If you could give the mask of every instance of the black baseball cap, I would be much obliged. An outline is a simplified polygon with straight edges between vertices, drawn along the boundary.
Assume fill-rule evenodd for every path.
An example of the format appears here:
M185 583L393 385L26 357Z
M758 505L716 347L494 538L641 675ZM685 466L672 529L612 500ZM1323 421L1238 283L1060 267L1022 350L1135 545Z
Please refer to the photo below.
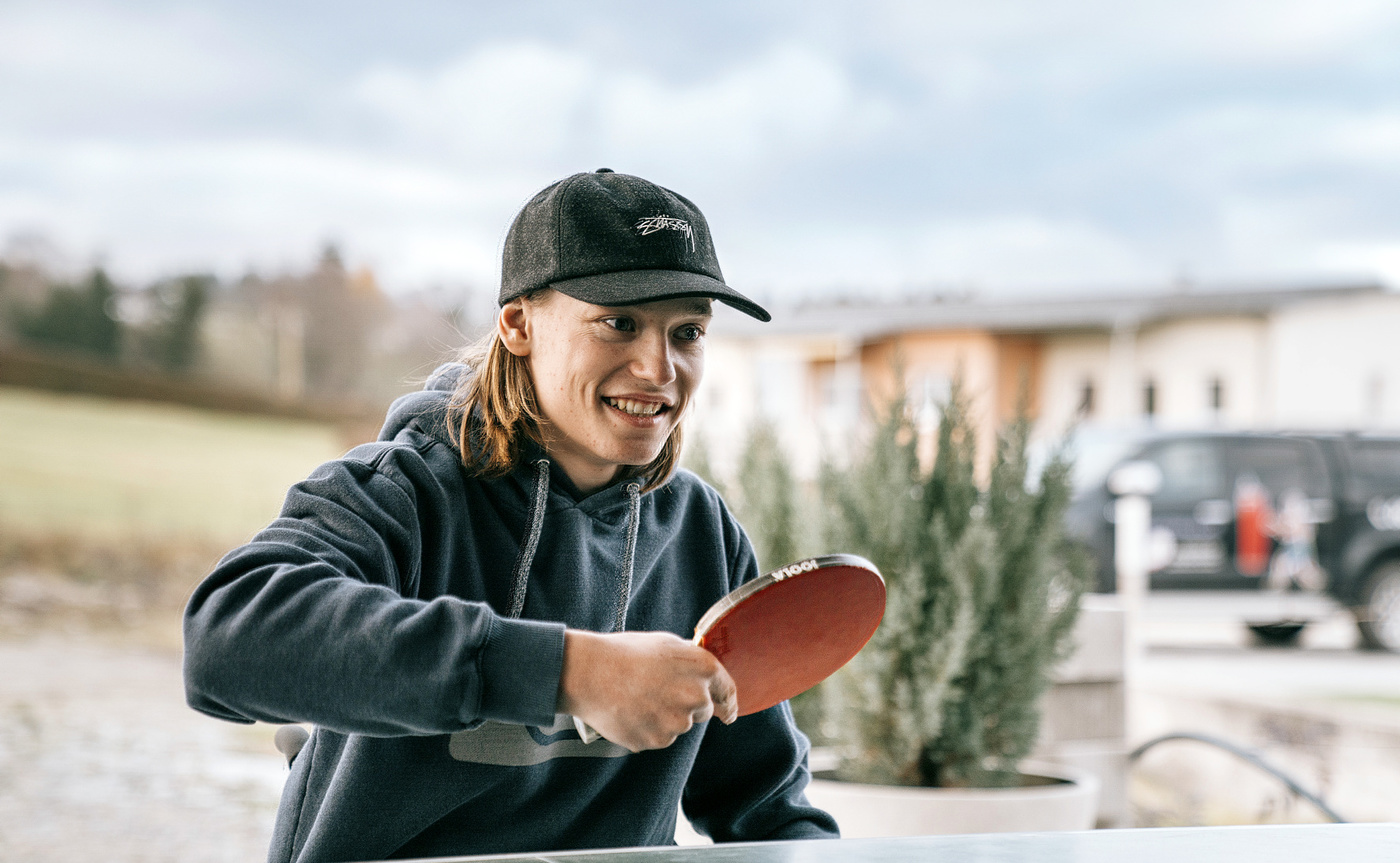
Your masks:
M504 246L500 304L542 288L552 288L582 301L604 306L622 306L657 300L694 296L712 297L764 322L772 319L766 310L724 283L705 218L691 201L672 191L638 177L601 168L593 172L575 174L543 189L522 208L509 229Z

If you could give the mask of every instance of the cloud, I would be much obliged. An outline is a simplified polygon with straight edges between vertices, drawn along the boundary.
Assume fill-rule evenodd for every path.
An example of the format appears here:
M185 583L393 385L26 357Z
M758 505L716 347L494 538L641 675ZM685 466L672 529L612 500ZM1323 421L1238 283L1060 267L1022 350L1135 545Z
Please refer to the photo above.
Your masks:
M692 8L655 7L648 19L610 18L568 4L540 3L521 11L460 12L480 27L443 26L446 7L408 3L391 27L355 6L334 17L221 0L195 6L17 0L0 6L0 82L7 112L0 133L0 236L37 227L68 248L103 249L135 275L186 266L298 263L328 236L376 264L389 287L445 278L490 282L504 228L525 196L566 173L604 165L654 178L693 197L710 216L727 272L750 286L799 291L840 283L899 286L974 281L987 286L1159 280L1184 265L1204 280L1224 274L1301 273L1373 260L1383 267L1400 232L1400 98L1392 85L1400 41L1400 6L1379 0L1193 0L1132 4L1087 0L1051 6L1025 0L914 3L876 0L862 7L817 0L796 17L761 4L719 4L698 24Z
M608 149L651 160L659 153L674 161L699 165L701 170L768 169L779 163L803 162L817 154L831 156L874 143L893 129L897 110L887 98L862 91L838 62L805 46L780 43L747 63L693 83L674 84L659 76L634 71L617 75L600 101L603 138Z
M520 202L521 190L538 184L538 177L496 171L454 172L350 150L262 139L161 144L88 142L54 148L0 138L0 164L26 165L27 181L0 195L0 225L60 235L66 245L104 251L106 260L127 277L143 279L164 275L174 268L216 268L233 276L249 265L270 270L301 264L325 239L340 239L354 255L373 259L389 281L416 284L442 279L493 282L499 232Z
M964 282L985 282L1016 287L1058 287L1068 285L1118 283L1140 279L1158 269L1155 263L1134 249L1124 238L1079 219L1052 219L1034 214L1009 214L971 219L945 220L927 226L915 242L915 271L932 275L936 279Z
M1313 251L1313 264L1319 268L1335 272L1349 273L1378 278L1394 289L1400 289L1400 239L1392 238L1368 241L1346 240L1320 243Z
M206 8L177 8L150 12L94 2L90 3L20 3L0 5L0 86L4 86L7 122L32 134L56 128L90 134L108 125L151 128L180 123L181 111L228 108L231 103L255 97L285 73L285 66Z
M530 41L485 45L434 70L419 72L383 63L367 71L352 87L355 97L419 146L437 143L462 157L518 162L561 157L575 141L599 72L593 60L585 55Z
M890 128L896 112L886 100L861 91L839 63L807 47L782 43L743 63L681 78L663 64L644 69L611 62L606 57L532 41L486 44L433 70L417 71L382 64L366 73L353 87L354 97L397 131L422 146L440 145L459 158L513 162L562 161L581 153L636 164L687 164L696 172L728 170L759 171L780 162L857 147L875 140Z
M1344 56L1366 45L1385 44L1400 25L1400 8L1388 0L1183 0L1125 3L1120 0L1087 0L1049 5L1033 0L987 0L974 4L953 0L913 3L902 0L873 0L854 26L866 37L900 53L903 59L915 61L966 52L1023 70L1033 68L1054 71L1097 68L1104 72L1205 63L1230 67L1306 63L1325 56ZM921 68L938 68L914 62Z
M729 232L734 240L720 247L730 279L784 293L820 293L831 290L884 291L975 289L980 291L1082 289L1143 282L1168 275L1164 267L1119 235L1076 219L1056 220L1030 213L1003 213L971 218L946 218L880 226L838 221L758 225L746 224Z
M1124 6L1102 1L1079 8L1102 21L1112 21L1116 32L1128 34L1127 45L1146 48L1150 57L1175 57L1230 66L1309 62L1321 57L1347 53L1400 26L1400 10L1389 0L1277 0L1191 0L1134 7L1131 15L1123 15Z
M1324 154L1339 163L1361 167L1393 175L1400 174L1400 107L1390 107L1382 110L1361 112L1339 116L1325 126L1319 136Z

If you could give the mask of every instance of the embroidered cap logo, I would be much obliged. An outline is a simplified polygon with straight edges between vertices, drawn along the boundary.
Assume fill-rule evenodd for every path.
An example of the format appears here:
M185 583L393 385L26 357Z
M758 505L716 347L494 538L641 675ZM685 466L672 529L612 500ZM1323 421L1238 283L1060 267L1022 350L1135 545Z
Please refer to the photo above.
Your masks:
M633 226L643 237L661 230L674 230L683 233L689 241L691 251L695 252L695 244L693 230L689 222L685 220L661 214L643 218Z

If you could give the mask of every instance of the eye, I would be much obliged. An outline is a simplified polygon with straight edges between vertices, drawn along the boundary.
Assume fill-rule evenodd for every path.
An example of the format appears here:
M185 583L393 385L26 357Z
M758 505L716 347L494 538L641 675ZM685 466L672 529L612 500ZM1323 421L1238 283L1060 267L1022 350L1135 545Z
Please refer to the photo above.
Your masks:
M634 320L628 317L622 316L612 317L604 318L603 321L606 325L620 332L634 332L637 328Z
M696 324L686 324L677 329L676 333L676 337L683 341L698 341L703 337L704 331L702 327Z

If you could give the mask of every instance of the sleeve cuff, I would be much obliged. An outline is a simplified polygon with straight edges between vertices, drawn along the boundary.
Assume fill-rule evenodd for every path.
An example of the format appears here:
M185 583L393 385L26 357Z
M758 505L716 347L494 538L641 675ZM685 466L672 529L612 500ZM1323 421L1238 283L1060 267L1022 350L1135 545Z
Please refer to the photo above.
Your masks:
M477 718L506 722L546 726L553 723L564 654L565 628L564 624L522 619L495 618L479 658L482 683L481 698Z

